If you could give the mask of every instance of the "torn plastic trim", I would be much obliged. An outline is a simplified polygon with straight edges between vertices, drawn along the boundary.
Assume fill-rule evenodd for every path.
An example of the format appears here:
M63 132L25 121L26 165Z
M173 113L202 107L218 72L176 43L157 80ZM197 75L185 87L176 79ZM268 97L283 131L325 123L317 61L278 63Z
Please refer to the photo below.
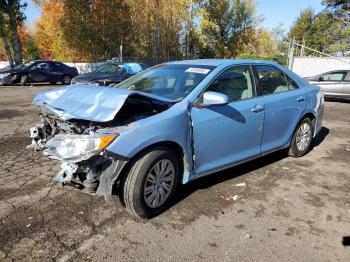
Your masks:
M115 159L126 161L130 160L129 159L129 158L113 152L107 149L103 151L103 155L107 157L111 157Z
M101 155L97 155L88 160L75 163L63 161L61 165L61 170L56 175L55 180L63 186L69 185L82 190L88 193L104 196L104 197L107 202L111 201L113 188L116 181L119 177L125 165L129 161L126 158L118 159Z
M105 162L103 166L103 170L100 176L100 180L99 185L96 192L97 195L102 195L107 202L110 202L112 199L112 191L115 181L117 180L128 161L122 160L115 160L113 161L109 161Z

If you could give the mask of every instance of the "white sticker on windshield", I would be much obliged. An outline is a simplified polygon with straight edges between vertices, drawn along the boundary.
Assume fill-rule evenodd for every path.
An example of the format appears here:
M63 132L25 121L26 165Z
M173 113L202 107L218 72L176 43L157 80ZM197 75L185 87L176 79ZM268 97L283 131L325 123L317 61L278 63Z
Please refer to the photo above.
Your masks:
M207 74L211 71L209 69L199 68L189 68L184 72L192 73Z

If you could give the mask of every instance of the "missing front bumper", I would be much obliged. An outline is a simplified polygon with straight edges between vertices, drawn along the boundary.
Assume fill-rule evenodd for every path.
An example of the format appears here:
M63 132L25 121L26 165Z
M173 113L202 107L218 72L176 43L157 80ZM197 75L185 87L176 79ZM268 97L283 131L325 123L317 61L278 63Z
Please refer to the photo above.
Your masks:
M112 193L113 187L116 181L119 177L122 170L127 162L127 160L114 159L110 158L104 159L104 161L101 160L102 156L100 156L101 158L95 161L91 161L78 163L74 163L62 162L61 169L56 176L56 181L64 186L67 185L77 188L89 193L103 196L107 202L111 201L112 197Z

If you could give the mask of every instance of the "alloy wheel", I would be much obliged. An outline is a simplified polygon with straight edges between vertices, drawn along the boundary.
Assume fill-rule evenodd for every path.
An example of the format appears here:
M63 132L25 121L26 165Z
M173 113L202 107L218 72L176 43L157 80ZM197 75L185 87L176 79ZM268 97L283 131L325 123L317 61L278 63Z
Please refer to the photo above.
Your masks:
M151 208L155 208L159 207L165 203L172 191L174 185L175 177L175 169L173 164L170 160L166 159L162 159L155 164L153 166L150 170L146 178L144 185L144 199L146 204Z
M300 151L304 151L309 145L311 141L311 135L312 137L311 130L312 130L310 125L307 123L303 123L298 129L296 137L296 145L298 150Z

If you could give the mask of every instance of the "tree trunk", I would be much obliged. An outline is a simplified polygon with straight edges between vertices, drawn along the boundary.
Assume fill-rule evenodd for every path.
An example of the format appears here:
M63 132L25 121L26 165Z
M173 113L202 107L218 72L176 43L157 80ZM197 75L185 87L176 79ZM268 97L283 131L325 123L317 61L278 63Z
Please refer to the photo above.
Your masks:
M13 23L15 24L10 24L10 30L11 34L12 46L14 54L14 59L15 65L23 64L22 63L22 51L21 44L17 30L17 23Z
M9 44L7 38L4 36L1 37L3 43L7 58L8 58L8 61L11 68L14 66L13 61L13 60Z
M22 63L22 49L20 39L18 34L17 25L17 16L15 8L15 1L12 1L9 5L8 15L9 17L9 29L11 37L11 41L14 54L14 59L15 65L23 64Z

